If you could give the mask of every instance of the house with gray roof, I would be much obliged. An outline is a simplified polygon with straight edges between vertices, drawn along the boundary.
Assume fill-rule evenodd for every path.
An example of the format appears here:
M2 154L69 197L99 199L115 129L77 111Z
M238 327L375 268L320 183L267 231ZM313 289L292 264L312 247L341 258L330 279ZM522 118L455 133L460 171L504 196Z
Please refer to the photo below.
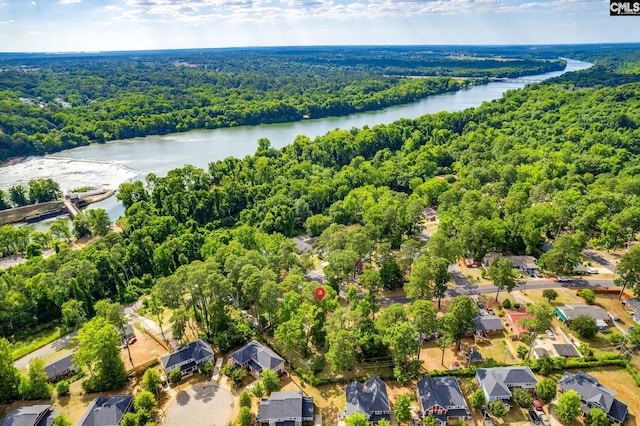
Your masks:
M202 338L192 342L170 354L160 357L160 362L167 376L172 371L179 368L182 372L183 377L187 376L195 372L203 362L207 361L214 362L215 355L208 343Z
M54 411L53 405L34 405L19 408L11 412L4 418L0 424L0 426L51 426L59 413Z
M107 398L100 396L93 400L85 412L77 426L118 426L125 414L133 408L133 396L129 395L119 395Z
M380 419L391 420L391 409L386 387L386 384L380 379L375 376L363 383L355 381L347 386L346 391L346 405L343 416L348 417L357 412L364 414L371 424L375 425Z
M442 425L446 425L450 419L471 419L471 415L465 399L460 388L457 378L449 376L447 377L431 377L427 376L417 383L417 394L420 405L420 412L421 416L433 416Z
M581 357L582 356L576 347L572 344L553 344L553 347L558 356L569 358Z
M271 349L254 340L237 351L230 355L237 367L249 370L254 376L258 377L263 369L270 369L274 371L278 374L284 373L284 359L277 354Z
M583 406L583 410L586 414L592 409L596 407L604 411L610 421L614 423L622 424L628 416L628 405L615 399L615 391L600 384L597 379L579 370L575 375L565 371L558 383L558 390L562 392L569 390L574 390L580 395Z
M313 397L307 397L303 396L302 391L286 391L284 392L272 392L269 398L262 398L259 404L258 413L256 417L256 422L260 424L268 424L271 426L299 426L304 422L309 422L314 420L314 406Z
M561 321L567 325L570 325L573 320L580 316L584 315L594 319L597 323L600 319L600 323L610 323L611 319L605 310L599 306L584 304L586 303L578 303L574 304L569 304L556 307L554 311Z
M54 383L74 375L80 370L73 362L73 358L74 354L72 353L58 360L48 364L44 367L45 373L47 377L47 382Z
M636 315L640 315L640 298L632 298L630 299L623 299L623 303L633 311Z
M501 320L498 316L494 315L490 315L479 313L473 320L476 326L476 333L483 335L498 334L502 333L503 329L503 325Z
M510 405L510 401L512 396L512 389L517 388L522 388L532 392L537 384L537 380L528 366L514 366L512 367L480 368L476 370L476 379L485 396L486 400L489 402L501 400Z

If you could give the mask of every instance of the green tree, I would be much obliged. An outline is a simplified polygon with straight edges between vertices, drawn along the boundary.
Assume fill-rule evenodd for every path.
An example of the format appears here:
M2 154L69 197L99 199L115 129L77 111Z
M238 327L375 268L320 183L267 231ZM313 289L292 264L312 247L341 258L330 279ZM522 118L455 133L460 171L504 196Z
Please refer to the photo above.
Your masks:
M63 239L68 242L71 237L71 231L65 219L58 219L52 223L49 230L53 236L57 239Z
M477 411L479 411L485 406L486 400L484 393L482 389L476 389L473 393L470 399L471 407Z
M104 209L89 209L88 212L88 217L92 234L98 236L105 236L110 229L112 224L108 214Z
M327 340L329 343L329 349L325 355L325 358L329 364L332 373L337 374L351 368L355 364L358 347L358 342L356 334L353 330L341 329L333 329L328 332Z
M72 423L68 419L63 413L59 413L55 418L52 424L52 426L72 426Z
M83 325L74 339L79 343L79 347L74 356L74 361L80 365L85 365L92 376L82 384L86 391L102 391L119 389L124 383L126 379L126 373L123 362L120 356L120 345L121 335L112 324L102 317L96 317Z
M556 414L559 420L566 423L572 422L581 415L582 408L581 397L575 390L567 390L558 398L558 404L556 408Z
M579 336L586 339L590 339L594 338L598 331L598 327L594 319L586 315L580 315L572 321L571 325L571 329L576 332L577 332Z
M142 388L147 391L153 393L154 395L158 395L162 388L162 382L160 374L157 369L152 368L148 368L145 372L142 378Z
M601 408L593 407L587 414L584 423L585 426L610 426L611 422L609 421L605 412Z
M249 407L241 407L238 417L237 422L240 426L251 426L253 422L253 416L251 412Z
M270 394L278 389L280 385L278 376L276 372L270 369L263 369L260 375L261 380L267 394Z
M21 185L17 185L9 188L9 197L14 207L25 206L29 204L25 187Z
M591 303L595 301L596 297L596 295L593 290L589 289L582 289L580 292L579 296L583 298L586 302Z
M615 280L617 284L622 287L620 294L621 297L626 287L629 286L632 290L636 297L640 296L640 243L632 246L629 250L620 260L618 264L617 271L620 277Z
M516 284L515 280L517 276L513 263L510 259L495 257L488 270L488 276L494 283L497 288L496 297L495 301L498 301L498 297L500 290L506 289L510 293Z
M461 340L466 334L475 330L476 325L473 320L477 315L478 309L476 303L469 296L461 295L454 298L451 303L448 310L442 318L443 326L443 331L449 336L450 340L459 344Z
M631 331L627 333L627 338L632 345L636 348L640 348L640 327L634 327Z
M400 422L408 421L411 417L410 402L410 397L406 394L402 394L397 398L393 408L396 419Z
M423 300L413 300L407 309L407 312L410 322L422 337L428 336L435 331L437 331L438 325L437 309L434 305L427 301Z
M504 402L500 400L495 400L497 401L493 401L488 404L487 410L489 414L497 418L501 418L505 416L506 415L508 411L506 406Z
M346 426L370 426L370 423L363 413L357 412L346 418Z
M135 413L131 412L127 412L123 417L120 423L120 426L138 426L138 419Z
M81 238L87 236L91 234L91 222L88 216L80 212L72 221L73 229L73 233L76 238Z
M252 389L252 391L253 395L257 397L259 399L263 397L265 393L265 391L264 386L263 386L261 381L257 381L254 385Z
M158 403L153 393L146 390L141 390L135 397L134 402L134 406L137 412L141 410L150 413L154 410Z
M38 179L30 180L28 184L29 188L28 193L29 202L32 204L45 202L55 200L61 197L62 193L59 184L48 177L47 179Z
M251 407L252 397L251 399L251 394L245 390L240 394L239 401L240 407Z
M69 393L70 388L69 383L67 380L62 380L56 384L56 393L59 397L68 395Z
M422 422L423 426L435 426L437 425L435 417L431 416L428 416L424 417Z
M18 388L20 383L20 375L18 370L13 366L12 349L11 344L4 338L0 338L0 402L8 402L16 398L19 394Z
M524 318L519 320L519 324L523 327L529 330L529 357L531 354L532 348L535 338L538 334L543 332L550 327L554 316L554 311L549 304L539 303L541 304L529 304L526 309L531 316L530 318Z
M200 364L198 368L199 368L200 373L206 375L206 376L210 376L212 375L214 370L214 366L212 362L210 361L205 361Z
M581 253L586 244L586 237L584 233L580 231L574 234L565 234L558 237L554 242L553 248L541 256L538 263L543 269L555 275L561 273L566 273L571 272L578 263L579 265Z
M27 376L22 377L19 387L19 392L22 399L29 400L50 399L52 394L52 388L47 381L47 376L44 369L44 361L39 358L32 358L29 362L29 370Z
M61 307L62 317L63 321L67 327L74 328L79 327L86 322L87 318L86 310L84 304L77 300L73 299L69 299L63 303Z
M536 394L540 399L546 403L550 402L556 397L557 391L557 382L550 378L543 378L536 386Z
M533 396L526 390L522 388L514 388L512 393L514 401L522 408L528 408L533 402Z
M544 298L548 299L548 303L551 303L551 301L556 299L558 297L558 293L556 290L552 289L545 289L542 294Z
M169 382L174 386L178 384L182 379L182 373L180 369L174 369L169 373L168 378Z

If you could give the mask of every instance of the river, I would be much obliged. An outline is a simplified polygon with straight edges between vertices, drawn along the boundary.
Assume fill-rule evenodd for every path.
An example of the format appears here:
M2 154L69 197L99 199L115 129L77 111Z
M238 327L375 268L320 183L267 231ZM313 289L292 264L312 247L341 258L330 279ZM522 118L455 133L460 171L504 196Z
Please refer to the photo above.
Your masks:
M506 91L521 88L527 84L537 82L569 72L589 68L592 64L585 62L568 59L565 70L489 83L464 89L459 91L434 95L414 103L392 107L382 110L345 116L306 120L298 122L205 130L194 130L188 132L113 141L103 144L95 144L64 151L44 157L34 157L15 165L4 167L0 177L0 188L5 189L17 183L24 183L32 178L49 177L59 182L65 191L81 186L94 185L114 188L126 180L142 178L150 172L163 175L170 170L188 164L206 169L210 162L232 156L241 157L255 153L258 138L268 138L275 149L292 143L296 136L302 134L314 138L337 128L347 129L391 123L401 118L416 118L426 114L444 111L455 112L480 105L484 102L500 98ZM104 208L113 220L124 214L123 208L114 196L98 203L92 204L90 208Z

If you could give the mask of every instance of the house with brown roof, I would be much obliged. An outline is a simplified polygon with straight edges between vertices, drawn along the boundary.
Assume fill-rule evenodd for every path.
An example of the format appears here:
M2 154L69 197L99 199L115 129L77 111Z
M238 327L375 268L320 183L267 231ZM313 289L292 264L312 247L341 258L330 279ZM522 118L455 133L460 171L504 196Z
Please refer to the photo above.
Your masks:
M507 326L509 330L509 335L514 339L519 339L521 335L529 334L529 330L518 323L521 319L528 318L533 318L533 316L527 312L513 311L505 311L505 318Z

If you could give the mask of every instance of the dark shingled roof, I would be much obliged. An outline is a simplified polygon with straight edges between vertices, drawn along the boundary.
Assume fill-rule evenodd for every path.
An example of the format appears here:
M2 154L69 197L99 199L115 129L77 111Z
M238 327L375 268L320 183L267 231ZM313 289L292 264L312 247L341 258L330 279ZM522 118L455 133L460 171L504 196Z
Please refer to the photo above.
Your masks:
M209 356L213 356L214 354L207 342L202 339L199 339L170 354L162 357L160 359L162 366L165 370L185 361L194 360L197 364Z
M482 368L476 370L476 378L488 397L511 397L511 392L507 385L519 387L522 384L537 383L537 380L528 366L515 366L513 367L499 367L486 369Z
M443 407L448 410L453 410L453 407L467 407L467 405L459 385L458 380L454 377L449 376L445 377L431 377L427 376L417 383L420 403L423 411L427 410L436 405ZM468 410L460 409L463 412L462 417L470 415ZM450 412L449 417L453 416Z
M45 366L44 369L48 379L52 379L56 377L69 371L74 371L78 369L75 366L72 361L74 354L70 354L60 359Z
M97 397L92 402L85 412L77 426L117 426L128 411L132 408L133 396L129 395L118 395L108 399L102 396Z
M565 371L558 383L558 387L560 391L573 390L580 395L583 402L598 406L610 417L619 423L623 423L628 414L628 406L625 404L615 399L615 391L600 384L597 379L579 370L575 375Z
M357 412L363 413L371 422L383 419L390 421L390 405L385 383L376 376L363 383L356 381L348 385L346 389L346 402L345 414L347 417ZM384 413L380 415L373 415L375 411Z
M8 414L2 421L1 426L49 426L53 423L56 413L52 414L54 408L50 405L33 405L19 408Z
M568 357L580 357L581 355L580 353L573 345L569 344L553 344L554 349L555 349L559 356Z
M313 397L303 397L302 391L286 391L284 392L275 392L271 393L270 398L264 398L260 401L257 419L262 422L272 420L291 418L312 419L314 415Z
M494 315L483 315L479 314L472 320L476 325L476 331L485 331L502 330L503 326L501 321L499 317Z
M275 369L285 361L271 349L254 340L231 355L235 362L241 365L245 364L249 362L255 370L259 372L265 368L276 370Z

